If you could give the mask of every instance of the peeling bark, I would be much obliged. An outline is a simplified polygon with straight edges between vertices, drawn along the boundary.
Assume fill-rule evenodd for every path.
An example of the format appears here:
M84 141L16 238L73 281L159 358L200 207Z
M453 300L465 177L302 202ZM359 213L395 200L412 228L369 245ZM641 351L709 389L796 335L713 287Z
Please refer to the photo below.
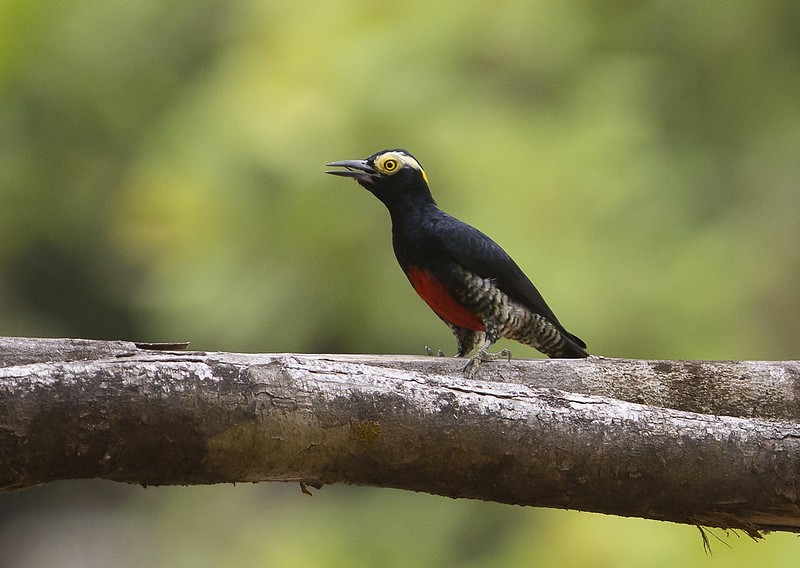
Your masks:
M764 530L800 531L797 484L800 477L799 362L716 362L640 361L593 358L585 360L518 360L483 364L477 381L462 377L463 360L428 357L203 353L143 351L130 342L0 338L0 490L19 489L58 479L99 478L147 485L263 481L298 481L312 486L336 482L391 487L515 504L575 509L745 530L753 536Z

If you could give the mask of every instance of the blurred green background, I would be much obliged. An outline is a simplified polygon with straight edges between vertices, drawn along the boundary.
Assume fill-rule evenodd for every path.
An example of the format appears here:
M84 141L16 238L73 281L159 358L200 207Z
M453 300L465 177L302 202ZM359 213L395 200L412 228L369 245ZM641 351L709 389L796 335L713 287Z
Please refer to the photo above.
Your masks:
M796 359L800 327L800 3L755 0L683 2L515 1L446 3L342 1L0 0L0 335L88 337L190 342L195 349L272 352L421 353L425 344L455 352L451 333L413 293L391 253L389 218L381 204L356 184L322 175L328 161L361 158L386 147L406 147L424 164L439 206L495 237L529 274L567 327L586 340L592 353L635 358ZM787 566L800 560L800 540L778 533L759 543L717 530L713 557L705 557L697 528L583 513L521 508L371 488L325 487L309 499L293 484L144 489L102 482L60 482L26 492L0 495L0 566L26 566ZM515 356L537 356L514 343Z

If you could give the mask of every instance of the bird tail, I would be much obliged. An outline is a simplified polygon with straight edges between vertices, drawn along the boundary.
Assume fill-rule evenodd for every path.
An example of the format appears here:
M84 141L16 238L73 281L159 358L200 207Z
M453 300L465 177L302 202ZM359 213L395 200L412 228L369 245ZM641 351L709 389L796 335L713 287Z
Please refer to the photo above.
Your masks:
M564 340L564 345L560 348L558 357L565 358L584 358L589 357L589 353L586 350L586 343L578 337L565 331L562 331L562 336Z

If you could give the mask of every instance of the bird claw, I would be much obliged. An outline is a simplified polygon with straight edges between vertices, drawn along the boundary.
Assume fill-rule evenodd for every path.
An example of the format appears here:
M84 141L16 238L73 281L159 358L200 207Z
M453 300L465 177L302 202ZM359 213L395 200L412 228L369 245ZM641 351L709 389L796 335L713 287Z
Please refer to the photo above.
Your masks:
M512 354L510 350L505 348L497 352L491 353L485 350L479 350L474 356L470 358L463 370L467 379L474 379L480 366L481 362L498 360L504 358L510 362Z
M434 355L432 350L431 350L429 346L426 345L424 348L426 355L430 356ZM445 356L444 352L440 349L438 349L436 355L439 357L445 357Z

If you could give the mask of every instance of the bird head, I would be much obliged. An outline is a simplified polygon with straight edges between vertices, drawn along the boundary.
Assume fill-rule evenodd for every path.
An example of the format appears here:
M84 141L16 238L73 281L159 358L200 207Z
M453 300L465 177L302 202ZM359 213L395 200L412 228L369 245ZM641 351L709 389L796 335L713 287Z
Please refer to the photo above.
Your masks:
M326 167L341 167L346 169L325 171L329 174L352 178L388 205L394 203L420 200L433 202L430 192L426 173L416 158L406 151L401 149L393 149L378 152L363 160L346 160L329 163Z

